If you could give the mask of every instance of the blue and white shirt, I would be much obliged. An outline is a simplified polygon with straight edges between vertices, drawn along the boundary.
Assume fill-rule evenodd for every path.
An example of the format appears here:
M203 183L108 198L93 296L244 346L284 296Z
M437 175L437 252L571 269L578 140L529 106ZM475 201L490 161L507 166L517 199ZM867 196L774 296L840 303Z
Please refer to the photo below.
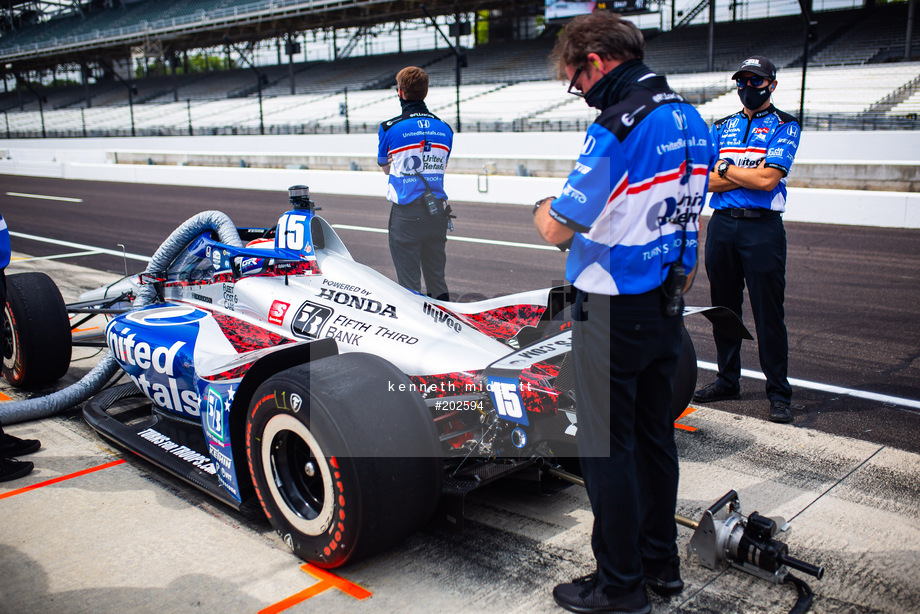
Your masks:
M754 168L763 160L766 167L779 169L784 175L777 186L770 191L751 189L741 187L730 191L713 194L709 204L713 209L746 208L758 208L784 212L787 192L786 177L793 163L801 135L801 130L796 118L771 106L757 113L750 120L742 111L719 120L713 124L711 132L713 140L719 148L718 159L725 159L742 168Z
M582 291L609 295L640 294L659 287L665 279L669 265L678 259L683 244L683 264L688 272L696 265L699 219L708 186L708 174L716 159L708 128L697 111L680 96L669 89L664 77L652 76L641 79L643 87L631 90L622 101L606 109L589 128L581 154L560 196L551 203L550 216L576 231L566 265L566 279Z
M378 165L383 166L390 164L390 168L386 198L393 203L408 204L424 194L426 181L436 198L447 199L444 187L444 176L452 145L453 132L447 124L428 111L423 101L403 103L403 114L381 123L378 133ZM420 173L424 178L424 182L418 177Z
M11 242L7 224L0 214L0 271L9 265L11 258Z

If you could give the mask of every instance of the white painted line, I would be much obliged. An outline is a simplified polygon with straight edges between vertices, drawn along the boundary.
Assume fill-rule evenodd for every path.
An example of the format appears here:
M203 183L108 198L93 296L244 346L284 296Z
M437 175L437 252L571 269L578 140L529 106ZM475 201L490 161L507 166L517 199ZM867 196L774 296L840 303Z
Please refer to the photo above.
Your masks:
M10 235L16 237L46 243L85 250L100 254L111 255L121 257L123 256L132 260L138 260L144 262L148 262L152 259L150 257L131 253L124 253L117 250L113 250L65 241L52 239L23 233L11 231Z
M558 251L556 246L503 241L497 240L491 240L467 237L459 237L448 235L448 240L511 247L516 247L532 249ZM333 224L332 227L344 229L380 233L388 233L387 229L383 229L349 225L341 224Z
M793 378L789 378L789 383L794 386L814 390L850 396L896 405L920 409L920 401L852 389ZM766 381L766 377L760 372L746 369L742 369L741 374L743 376ZM712 371L718 371L718 366L713 363L698 361L698 367Z
M62 197L46 195L31 194L14 192L6 192L6 195L27 198L50 200L80 203L84 200L79 198Z
M19 258L15 260L18 262L25 262L43 260L47 260L62 259L90 255L95 255L100 253L100 250L91 250L85 251L64 254L62 254L40 257Z
M448 239L458 241L474 243L497 245L498 246L516 247L542 250L559 251L557 247L550 245L543 245L504 241L496 240L490 240L474 238L448 236Z
M350 230L354 230L370 232L379 233L386 233L389 231L387 229L373 228L369 227L357 226L342 224L332 224L333 228Z

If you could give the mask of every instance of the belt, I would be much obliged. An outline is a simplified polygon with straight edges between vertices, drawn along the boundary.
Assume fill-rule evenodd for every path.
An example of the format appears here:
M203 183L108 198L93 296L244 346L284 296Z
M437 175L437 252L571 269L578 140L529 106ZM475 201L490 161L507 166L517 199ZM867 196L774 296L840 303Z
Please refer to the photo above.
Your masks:
M406 203L391 203L401 207L417 207L424 208L427 212L427 206L425 202L425 195L423 194L415 199Z
M759 208L754 209L728 208L714 210L714 215L722 215L729 216L733 218L764 218L775 217L781 215L781 212Z

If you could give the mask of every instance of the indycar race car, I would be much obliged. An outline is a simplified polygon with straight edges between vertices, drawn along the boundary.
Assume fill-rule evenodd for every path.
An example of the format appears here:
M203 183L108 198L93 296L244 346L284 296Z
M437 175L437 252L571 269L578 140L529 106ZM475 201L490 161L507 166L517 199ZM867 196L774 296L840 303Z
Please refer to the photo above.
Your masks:
M71 344L107 346L111 367L82 409L86 421L103 436L239 510L263 513L295 554L322 567L337 567L388 548L432 518L437 508L441 522L459 527L465 493L497 479L512 476L538 483L552 481L551 467L577 473L576 422L570 331L571 288L549 288L467 303L434 300L407 290L369 267L355 262L331 225L318 215L305 185L290 189L291 208L270 228L237 228L220 212L205 212L187 221L161 246L145 272L83 295L79 302L65 306L51 280L39 272L11 276L4 373L14 385L33 386L61 376L68 368ZM672 408L676 419L687 406L696 384L696 356L686 329ZM751 337L735 316L722 308L690 308L741 336ZM70 334L84 319L102 314L108 319L103 335ZM118 371L131 382L102 388Z

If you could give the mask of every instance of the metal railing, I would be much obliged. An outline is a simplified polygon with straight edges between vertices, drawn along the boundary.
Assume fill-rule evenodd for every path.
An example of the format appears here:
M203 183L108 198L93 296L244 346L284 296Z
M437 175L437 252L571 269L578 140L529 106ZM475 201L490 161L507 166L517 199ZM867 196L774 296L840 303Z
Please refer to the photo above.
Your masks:
M803 129L809 131L854 130L868 131L881 130L920 130L920 117L913 115L895 117L878 114L863 113L859 114L808 114ZM517 119L509 121L497 119L493 121L483 120L465 120L463 126L465 132L542 132L585 131L593 121L585 119L543 120ZM264 133L271 135L311 135L357 133L377 133L379 123L357 123L353 121L347 125L343 117L342 121L317 123L265 123ZM216 125L212 122L202 125L194 125L190 113L187 124L136 128L136 136L240 135L251 135L260 134L260 125ZM79 126L71 119L61 125L56 125L54 119L46 116L44 131L47 138L123 137L132 135L130 122L105 128L95 128L83 121ZM42 128L37 121L30 127L11 125L10 114L5 113L0 126L0 138L42 138Z

